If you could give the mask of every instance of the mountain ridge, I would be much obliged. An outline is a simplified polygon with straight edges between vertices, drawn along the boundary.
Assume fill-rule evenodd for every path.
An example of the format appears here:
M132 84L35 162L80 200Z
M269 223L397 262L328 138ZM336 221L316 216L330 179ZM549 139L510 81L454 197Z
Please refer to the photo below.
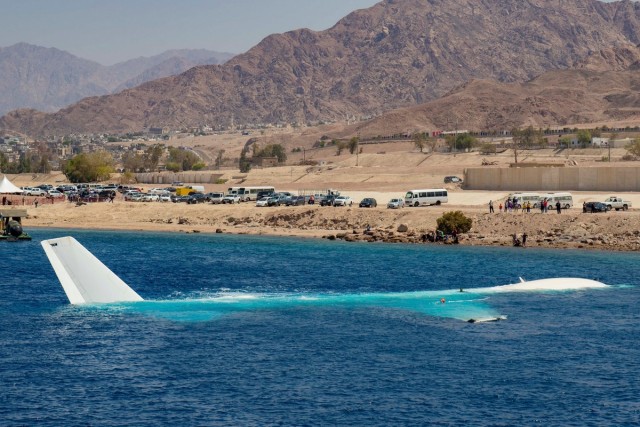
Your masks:
M549 72L587 66L603 71L624 69L637 55L640 38L640 5L627 0L605 3L595 0L384 0L369 8L352 12L329 29L317 32L303 29L268 36L250 50L221 65L196 66L179 75L154 80L110 96L88 98L52 114L43 114L31 111L15 111L0 119L0 126L33 134L81 132L125 132L153 126L186 127L202 125L255 124L261 123L335 121L351 117L379 116L388 111L432 102L467 82L475 80L494 80L502 84L523 83Z
M89 96L109 94L141 83L145 81L183 72L194 66L206 64L215 64L230 58L231 54L195 49L170 50L154 56L137 58L109 66L105 66L94 61L83 59L63 50L33 45L26 43L18 43L8 47L0 47L0 73L3 77L0 81L0 115L21 106L53 112Z

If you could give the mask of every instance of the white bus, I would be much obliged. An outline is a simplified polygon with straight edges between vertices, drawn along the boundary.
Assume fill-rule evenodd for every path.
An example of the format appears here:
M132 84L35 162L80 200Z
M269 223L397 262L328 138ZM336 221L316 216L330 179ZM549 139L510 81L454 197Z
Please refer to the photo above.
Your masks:
M573 207L573 198L571 193L563 192L559 192L557 193L553 193L543 194L542 197L547 199L549 208L555 208L557 202L560 202L561 209L569 209Z
M238 194L239 189L245 187L229 187L227 191L227 194Z
M524 207L528 201L530 203L532 208L539 208L541 203L545 199L547 199L549 209L550 208L555 208L556 203L560 201L562 209L568 209L573 207L573 198L571 193L565 192L560 192L556 193L515 193L508 195L515 203L518 208Z
M542 195L538 193L512 193L514 194L509 194L508 198L512 200L517 208L521 208L527 204L525 203L530 203L532 208L538 208L540 205L540 203L543 199Z
M245 187L231 187L227 190L229 194L236 194L240 196L240 201L253 201L257 200L258 193L263 192L275 192L275 187L271 186L250 186Z
M422 189L418 190L409 190L405 196L405 205L413 207L435 205L440 205L448 202L448 191L445 189Z

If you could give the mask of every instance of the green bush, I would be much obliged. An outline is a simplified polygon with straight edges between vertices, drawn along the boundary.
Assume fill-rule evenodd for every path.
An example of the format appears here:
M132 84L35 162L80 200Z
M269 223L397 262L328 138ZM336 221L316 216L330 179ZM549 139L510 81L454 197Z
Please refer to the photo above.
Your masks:
M75 156L64 164L63 172L70 182L76 183L83 182L96 182L110 179L110 174L114 171L113 166L113 159L109 153L102 151L101 152L83 153Z
M168 162L165 164L165 168L169 171L174 172L179 172L181 169L179 164L174 162Z
M441 231L446 234L452 234L454 229L459 233L466 233L471 229L472 225L472 219L468 218L461 211L444 212L443 216L437 219L437 228Z
M492 154L496 154L496 145L491 143L485 143L480 146L480 153L484 155Z

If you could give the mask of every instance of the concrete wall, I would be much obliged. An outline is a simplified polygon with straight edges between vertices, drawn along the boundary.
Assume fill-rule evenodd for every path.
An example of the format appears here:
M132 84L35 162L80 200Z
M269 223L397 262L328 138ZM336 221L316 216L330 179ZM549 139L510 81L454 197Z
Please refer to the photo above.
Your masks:
M469 168L464 171L464 188L471 190L522 191L617 191L625 192L640 191L640 167L566 167L562 168L554 167L549 168L542 167L538 168Z
M179 173L164 172L160 173L138 173L134 175L138 183L155 184L165 184L169 185L174 182L178 181L191 184L213 184L224 174L216 174L200 172L185 172Z

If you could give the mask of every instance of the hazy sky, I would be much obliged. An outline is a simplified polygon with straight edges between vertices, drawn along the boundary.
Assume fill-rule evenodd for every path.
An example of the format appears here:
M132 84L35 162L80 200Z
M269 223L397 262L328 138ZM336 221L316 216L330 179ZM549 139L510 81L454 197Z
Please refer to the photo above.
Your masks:
M244 52L268 35L305 27L315 30L327 29L353 10L372 6L379 0L0 0L0 47L5 47L21 42L64 50L77 56L107 65L141 56L151 56L169 49L188 48L199 48L236 53Z

